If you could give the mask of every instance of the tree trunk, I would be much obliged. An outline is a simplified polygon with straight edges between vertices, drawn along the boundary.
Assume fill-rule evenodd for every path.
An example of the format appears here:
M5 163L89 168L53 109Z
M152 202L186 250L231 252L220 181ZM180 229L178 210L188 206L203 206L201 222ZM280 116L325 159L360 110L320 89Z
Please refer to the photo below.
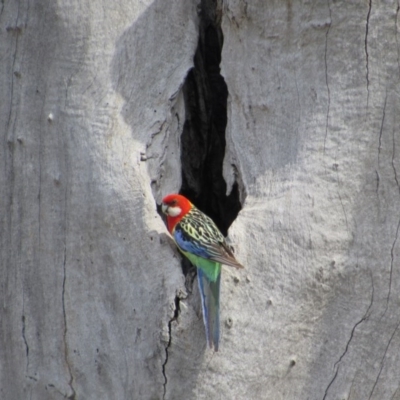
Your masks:
M175 0L137 2L18 0L0 3L1 98L0 195L1 252L0 257L0 399L215 399L370 400L400 399L400 295L399 243L400 215L400 51L398 34L399 2L389 1L328 2ZM225 266L222 273L221 314L222 336L219 353L207 349L195 272L189 265L183 264L156 208L165 193L183 192L213 218L224 232L228 229L237 259L247 267L239 272Z

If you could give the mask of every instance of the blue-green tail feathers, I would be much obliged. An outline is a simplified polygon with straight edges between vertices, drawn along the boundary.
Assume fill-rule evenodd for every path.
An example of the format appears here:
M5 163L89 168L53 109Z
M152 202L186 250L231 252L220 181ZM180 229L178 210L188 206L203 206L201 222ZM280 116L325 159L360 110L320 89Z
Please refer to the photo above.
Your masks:
M222 268L221 263L200 257L192 253L180 249L185 256L197 267L199 288L201 297L203 316L208 346L218 352L220 333L220 322L219 318L220 308L220 286L221 272Z
M220 265L217 265L219 272L214 281L210 279L207 273L199 268L197 268L198 276L198 281L201 298L204 323L205 327L207 342L210 348L214 348L217 352L219 347L220 331L219 309L220 307L220 281L221 275L220 271L221 269Z

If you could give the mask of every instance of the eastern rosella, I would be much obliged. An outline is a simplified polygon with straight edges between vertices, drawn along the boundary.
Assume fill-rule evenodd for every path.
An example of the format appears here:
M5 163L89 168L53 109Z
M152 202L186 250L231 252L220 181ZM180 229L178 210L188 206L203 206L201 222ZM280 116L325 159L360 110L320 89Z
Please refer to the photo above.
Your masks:
M226 242L224 237L212 220L198 209L184 196L177 194L169 194L162 201L162 210L167 216L167 226L178 248L197 268L199 289L201 294L203 317L208 345L218 351L220 332L219 310L220 294L221 264L239 268L244 268L235 258L230 247Z

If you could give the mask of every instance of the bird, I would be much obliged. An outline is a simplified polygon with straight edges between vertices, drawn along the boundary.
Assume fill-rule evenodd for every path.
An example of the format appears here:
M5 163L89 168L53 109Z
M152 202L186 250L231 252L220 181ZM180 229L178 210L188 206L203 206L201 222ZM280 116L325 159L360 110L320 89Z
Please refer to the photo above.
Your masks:
M235 259L232 249L212 219L206 215L182 195L173 193L168 195L163 198L161 207L162 211L167 217L167 226L168 230L181 253L190 260L193 265L197 267L197 275L202 307L203 318L208 346L215 351L219 350L220 332L220 285L222 264L240 269L245 267Z

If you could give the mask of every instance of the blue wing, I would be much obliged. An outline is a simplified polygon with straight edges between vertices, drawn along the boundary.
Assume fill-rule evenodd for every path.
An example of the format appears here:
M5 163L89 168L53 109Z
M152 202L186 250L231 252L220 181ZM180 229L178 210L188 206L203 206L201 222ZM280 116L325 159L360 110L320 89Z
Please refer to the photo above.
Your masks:
M197 241L186 233L178 223L175 229L173 236L179 248L185 252L188 252L200 257L208 259L210 258L210 254L207 250L207 248L198 241Z

